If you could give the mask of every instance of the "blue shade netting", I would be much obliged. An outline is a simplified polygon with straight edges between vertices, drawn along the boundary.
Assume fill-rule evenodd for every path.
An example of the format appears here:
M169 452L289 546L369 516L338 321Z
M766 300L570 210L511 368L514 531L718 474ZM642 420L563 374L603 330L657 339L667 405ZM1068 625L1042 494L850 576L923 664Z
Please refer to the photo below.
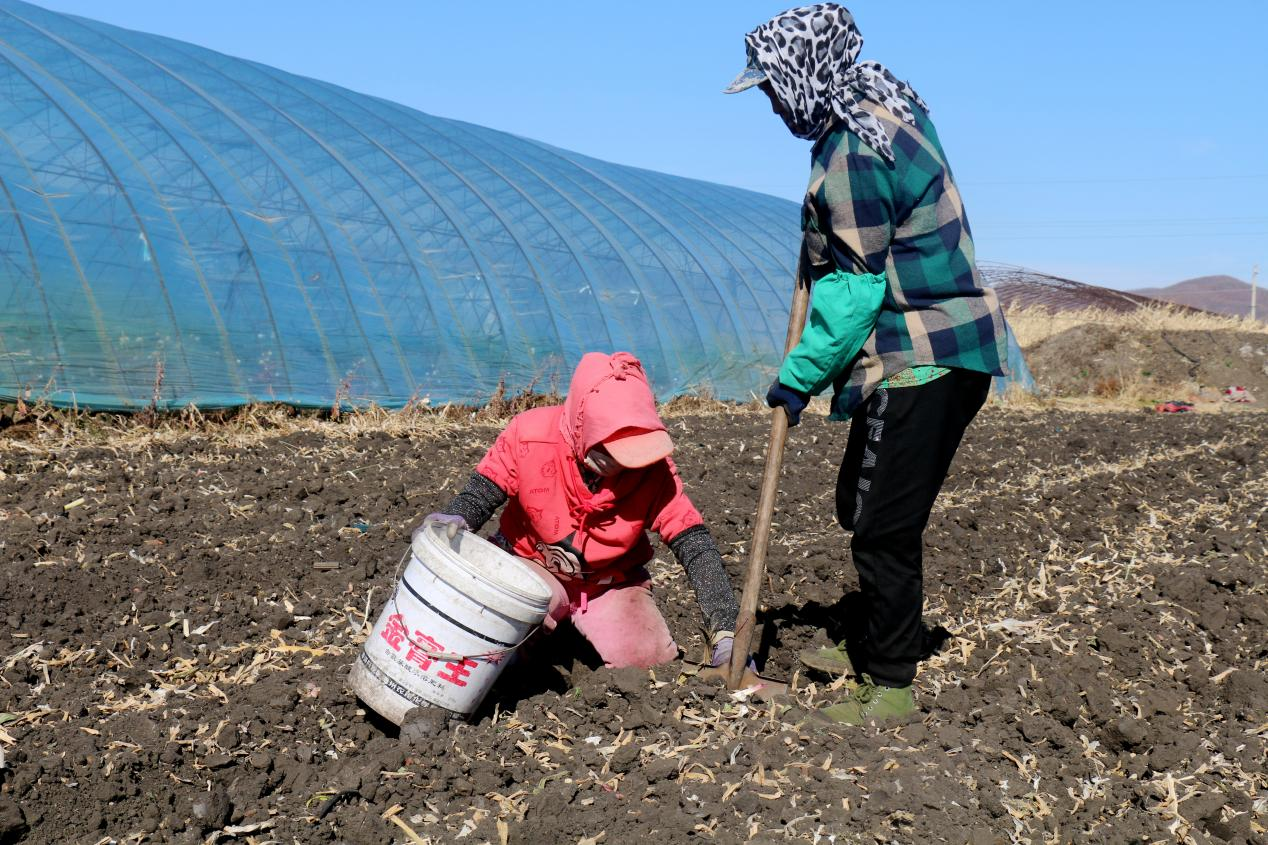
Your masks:
M799 236L797 204L754 192L613 164L492 129L447 119L186 43L0 0L0 398L21 397L89 408L224 407L269 400L303 406L374 402L391 408L414 401L481 403L504 381L507 390L565 388L572 367L586 351L630 350L643 360L659 398L698 392L736 400L763 393L780 363Z

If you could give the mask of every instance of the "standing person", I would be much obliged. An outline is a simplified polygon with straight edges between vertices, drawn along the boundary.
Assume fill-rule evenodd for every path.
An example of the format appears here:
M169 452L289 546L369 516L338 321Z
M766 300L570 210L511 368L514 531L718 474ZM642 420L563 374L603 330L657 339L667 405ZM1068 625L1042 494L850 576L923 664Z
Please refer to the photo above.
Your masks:
M853 533L852 552L867 615L853 667L844 646L800 653L810 667L845 674L857 673L861 681L844 700L811 714L816 722L859 724L900 717L915 711L911 688L922 646L922 533L963 433L987 397L992 375L1006 374L1004 320L995 294L980 283L969 227L956 185L925 105L912 88L877 63L856 61L863 41L848 10L828 3L792 9L769 20L746 35L748 65L725 93L759 87L793 134L813 142L811 179L803 208L802 284L814 284L806 327L797 346L785 357L767 404L783 408L795 426L810 397L833 387L831 419L852 421L836 487L837 520Z
M451 537L460 529L478 530L506 503L493 542L530 563L554 593L545 627L550 630L569 619L609 668L646 667L676 659L679 650L652 596L650 576L646 568L654 553L645 531L656 531L684 568L709 630L712 666L724 666L730 661L738 604L714 540L686 493L670 454L674 445L656 410L654 397L640 361L628 352L585 354L574 372L564 405L532 409L515 416L479 463L466 486L441 513L430 514L424 521L448 524Z

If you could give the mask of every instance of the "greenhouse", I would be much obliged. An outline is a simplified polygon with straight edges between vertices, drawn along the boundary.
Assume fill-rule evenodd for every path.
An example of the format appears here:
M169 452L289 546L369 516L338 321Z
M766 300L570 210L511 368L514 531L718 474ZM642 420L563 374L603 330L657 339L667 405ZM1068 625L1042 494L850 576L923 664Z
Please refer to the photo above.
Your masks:
M413 401L479 403L497 390L564 388L569 368L588 350L631 349L643 359L660 397L702 392L726 399L747 398L770 382L783 343L798 236L797 204L761 194L609 163L492 129L443 118L181 42L0 0L0 399L22 398L90 408L223 407L267 400L307 406L371 402L395 408Z

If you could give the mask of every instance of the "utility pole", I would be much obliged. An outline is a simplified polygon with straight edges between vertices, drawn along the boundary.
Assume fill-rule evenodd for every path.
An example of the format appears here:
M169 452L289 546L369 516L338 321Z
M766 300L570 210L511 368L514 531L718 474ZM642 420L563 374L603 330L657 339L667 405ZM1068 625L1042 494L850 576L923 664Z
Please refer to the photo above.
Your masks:
M1255 264L1252 271L1251 288L1250 317L1252 321L1256 320L1257 279L1259 270L1259 266Z

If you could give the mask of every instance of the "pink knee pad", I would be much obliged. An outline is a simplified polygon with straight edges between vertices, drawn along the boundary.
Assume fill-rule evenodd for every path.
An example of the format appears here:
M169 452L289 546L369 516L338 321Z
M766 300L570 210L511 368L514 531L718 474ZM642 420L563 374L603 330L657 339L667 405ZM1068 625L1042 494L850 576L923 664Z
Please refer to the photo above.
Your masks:
M607 589L595 595L587 594L583 613L580 602L573 602L571 618L578 631L589 641L609 668L639 667L645 668L674 660L678 653L678 648L651 594L649 580Z

